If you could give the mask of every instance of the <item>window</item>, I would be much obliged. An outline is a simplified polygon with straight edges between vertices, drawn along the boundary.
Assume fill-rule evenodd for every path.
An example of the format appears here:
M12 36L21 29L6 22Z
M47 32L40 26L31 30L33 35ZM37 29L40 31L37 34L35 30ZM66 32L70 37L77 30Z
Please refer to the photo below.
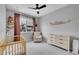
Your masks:
M33 19L32 18L27 16L21 15L20 18L20 31L23 32L32 32L33 30Z

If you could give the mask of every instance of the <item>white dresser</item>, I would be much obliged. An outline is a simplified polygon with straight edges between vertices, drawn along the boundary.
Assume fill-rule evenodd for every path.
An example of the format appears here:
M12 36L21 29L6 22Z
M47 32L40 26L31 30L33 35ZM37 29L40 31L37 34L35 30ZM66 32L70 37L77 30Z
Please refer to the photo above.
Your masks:
M60 35L50 34L48 40L46 41L50 44L52 44L61 48L65 49L69 51L70 47L70 37L68 36Z

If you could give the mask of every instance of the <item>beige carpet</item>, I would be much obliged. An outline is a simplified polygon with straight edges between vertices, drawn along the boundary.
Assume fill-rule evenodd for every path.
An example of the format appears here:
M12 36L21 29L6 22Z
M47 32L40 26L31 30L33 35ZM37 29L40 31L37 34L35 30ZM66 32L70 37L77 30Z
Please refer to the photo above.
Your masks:
M54 46L48 44L43 42L44 43L36 43L30 42L28 43L27 44L27 55L68 55L68 52L64 50ZM71 53L70 52L70 54L71 54Z

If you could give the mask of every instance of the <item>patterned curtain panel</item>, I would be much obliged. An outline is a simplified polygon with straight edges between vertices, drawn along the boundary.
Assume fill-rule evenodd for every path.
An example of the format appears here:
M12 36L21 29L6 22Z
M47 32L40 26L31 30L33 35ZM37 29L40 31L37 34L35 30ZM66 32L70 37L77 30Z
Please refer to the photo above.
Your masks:
M15 21L14 26L14 41L19 41L20 39L20 14L15 13L14 16L14 23Z

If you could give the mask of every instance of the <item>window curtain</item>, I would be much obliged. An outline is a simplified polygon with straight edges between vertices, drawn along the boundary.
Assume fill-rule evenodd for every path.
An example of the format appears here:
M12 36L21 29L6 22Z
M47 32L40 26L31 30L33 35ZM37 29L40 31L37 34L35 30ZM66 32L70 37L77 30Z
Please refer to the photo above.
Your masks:
M33 18L33 26L35 32L36 30L36 28L37 26L35 18Z
M15 13L14 16L14 22L15 20L14 27L14 41L20 41L20 14Z

